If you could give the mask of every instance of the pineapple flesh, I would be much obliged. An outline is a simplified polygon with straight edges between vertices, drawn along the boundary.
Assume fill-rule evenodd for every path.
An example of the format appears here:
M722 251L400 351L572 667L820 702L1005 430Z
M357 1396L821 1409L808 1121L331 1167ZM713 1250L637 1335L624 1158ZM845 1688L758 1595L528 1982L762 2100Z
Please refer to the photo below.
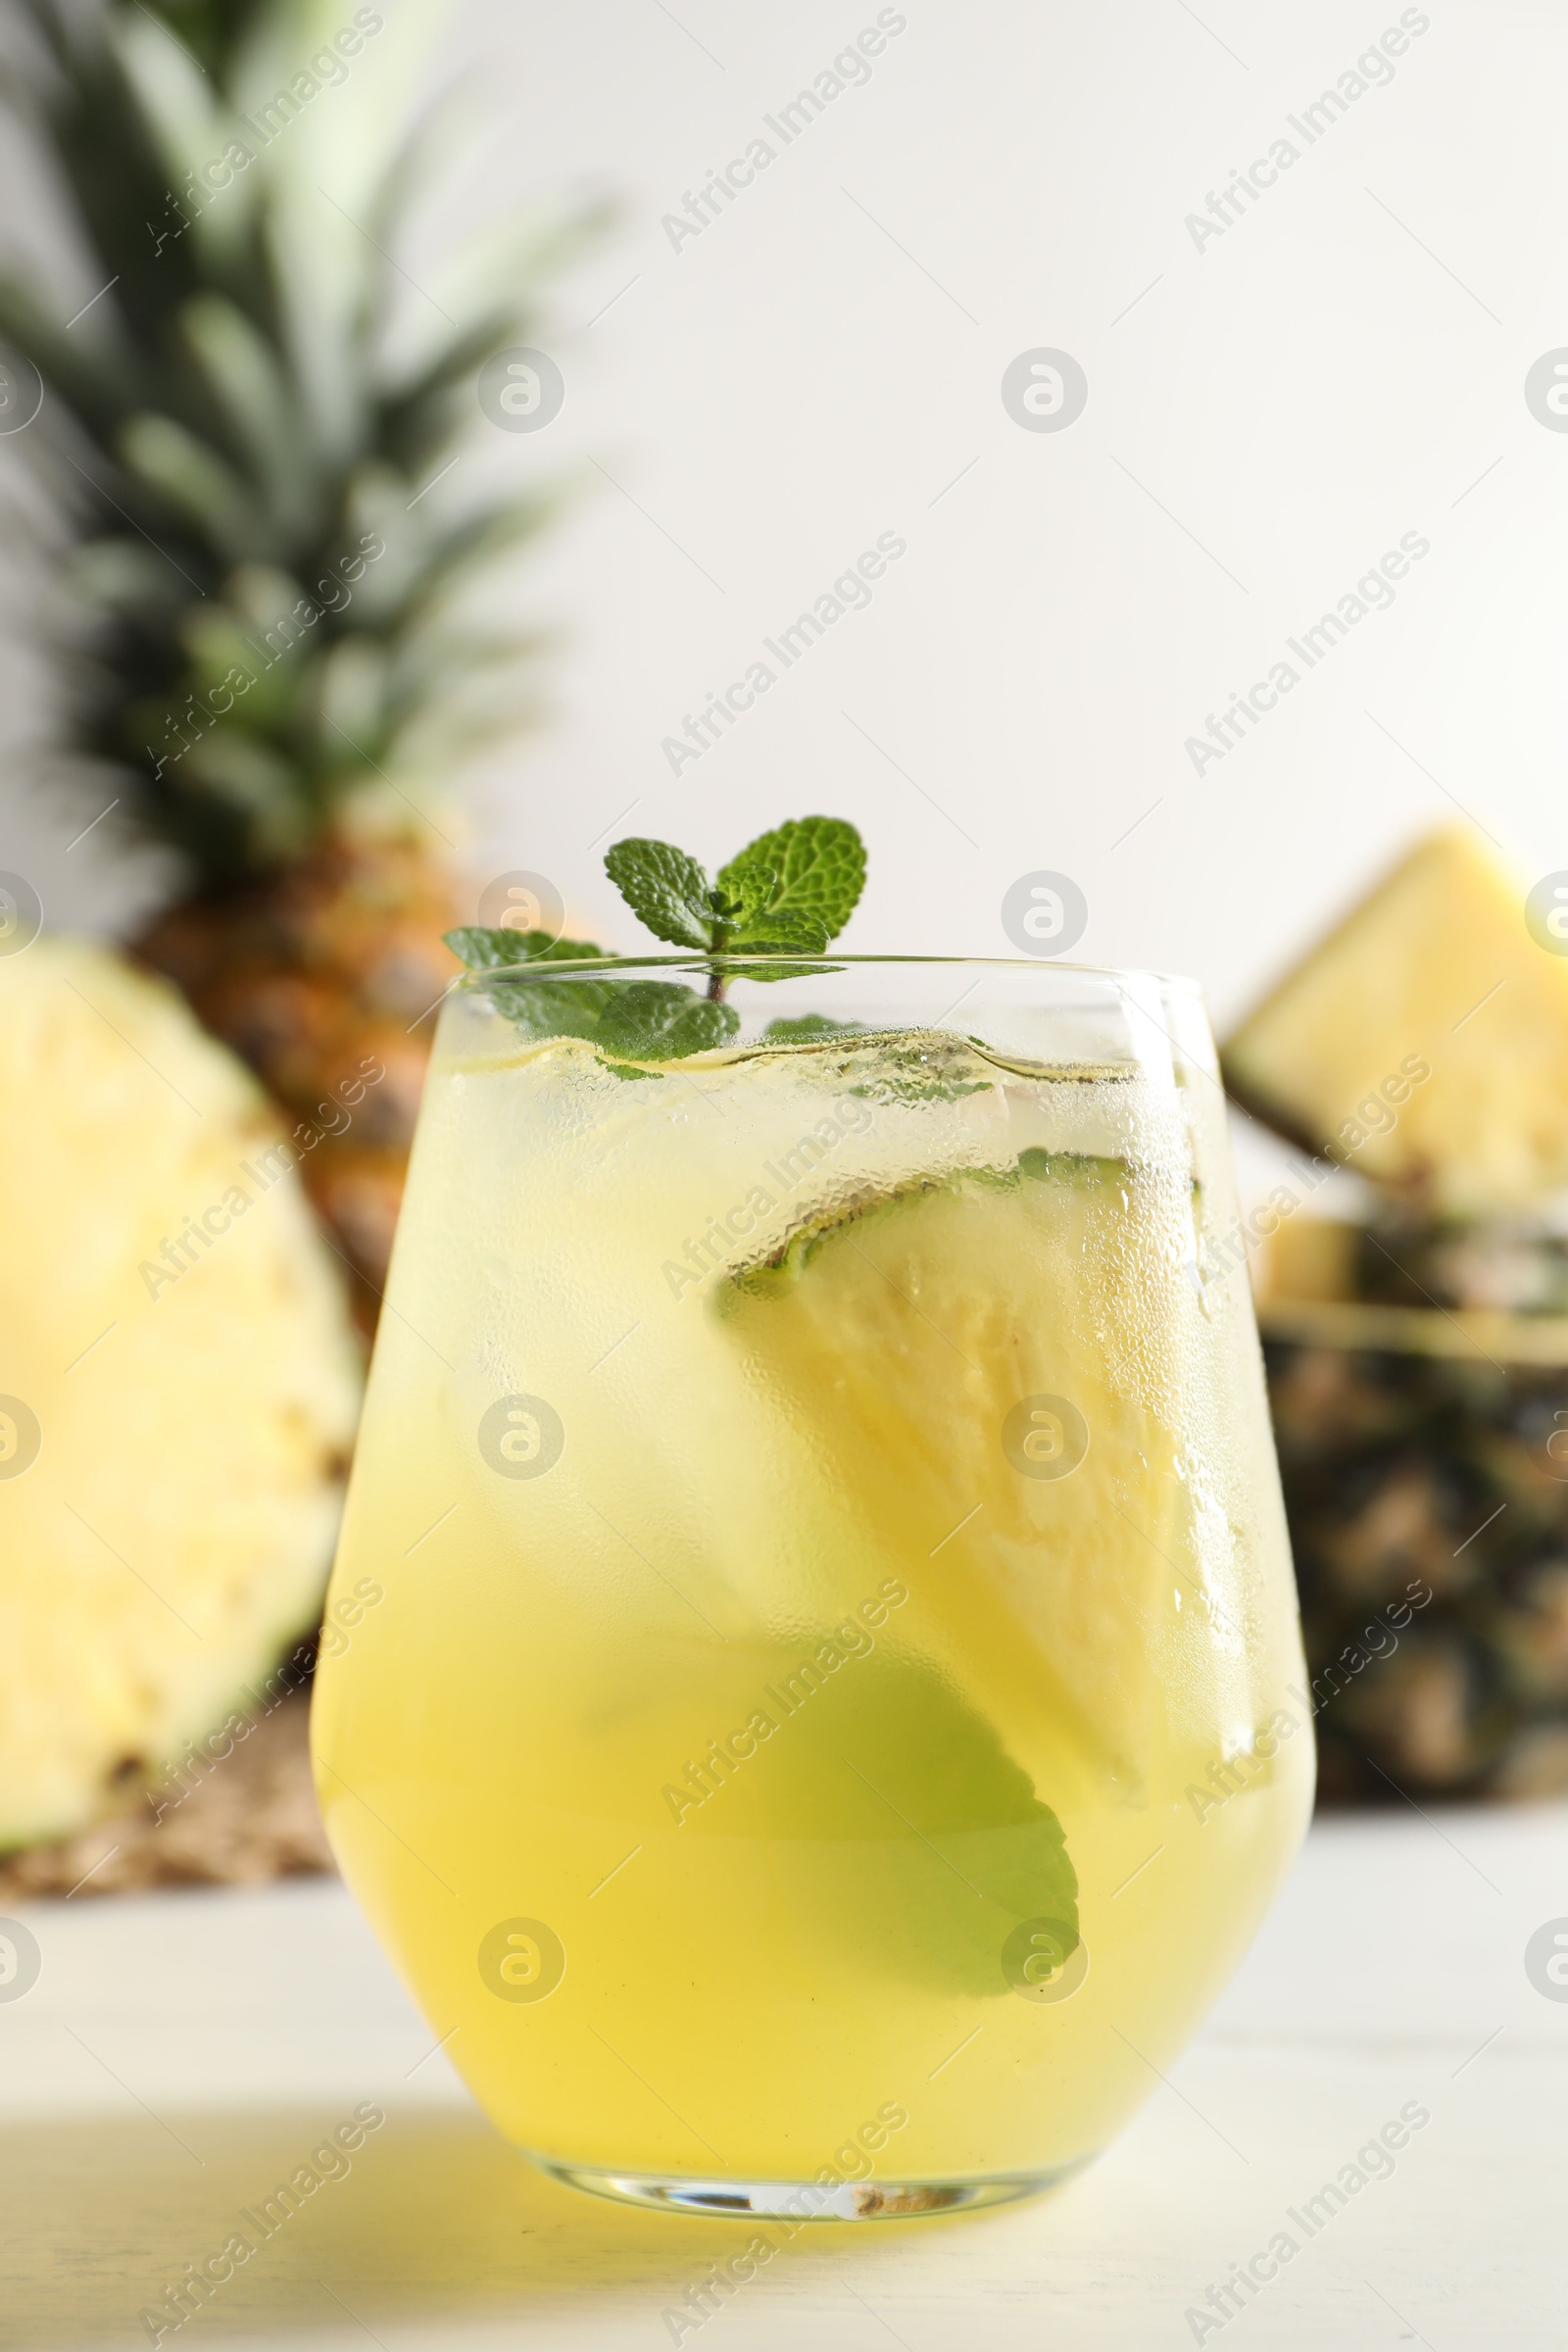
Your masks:
M1478 1219L1517 1210L1568 1183L1568 959L1542 946L1527 926L1523 892L1474 835L1452 828L1425 839L1242 1024L1221 1054L1234 1099L1279 1132L1314 1151L1351 1161L1358 1172L1436 1216Z
M97 946L47 938L0 963L0 1851L63 1836L126 1802L230 1713L245 1716L281 1652L315 1625L335 1532L342 1469L359 1407L359 1352L337 1281L260 1089L225 1050L204 1035L174 992Z

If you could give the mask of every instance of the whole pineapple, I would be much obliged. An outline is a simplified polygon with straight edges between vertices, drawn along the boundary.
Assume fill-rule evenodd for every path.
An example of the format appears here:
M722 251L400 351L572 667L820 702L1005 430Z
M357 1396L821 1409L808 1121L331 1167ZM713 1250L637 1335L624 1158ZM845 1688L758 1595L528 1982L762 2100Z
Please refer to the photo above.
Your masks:
M1474 836L1448 829L1420 844L1230 1039L1223 1057L1233 1093L1314 1157L1298 1157L1253 1229L1266 1235L1259 1314L1298 1581L1324 1791L1332 1799L1541 1794L1568 1789L1568 1254L1561 1189L1568 1183L1568 952L1537 906L1555 878L1527 891ZM1332 1161L1349 1165L1374 1185L1376 1204L1360 1225L1312 1215Z
M38 419L14 443L58 496L74 538L67 578L79 629L72 741L119 799L111 819L180 853L188 891L137 943L144 958L177 980L207 1024L244 1055L291 1117L306 1182L355 1278L367 1322L381 1287L429 1036L425 1015L452 971L439 935L459 916L428 779L517 717L518 635L456 623L456 595L542 517L536 497L489 497L453 519L446 483L485 356L526 340L528 288L573 228L537 239L457 322L391 259L430 138L420 131L375 172L353 168L356 92L342 88L407 30L409 15L285 0L19 0L5 101L64 188L90 303L61 294L59 270L11 261L0 282L0 323L14 391L42 378Z

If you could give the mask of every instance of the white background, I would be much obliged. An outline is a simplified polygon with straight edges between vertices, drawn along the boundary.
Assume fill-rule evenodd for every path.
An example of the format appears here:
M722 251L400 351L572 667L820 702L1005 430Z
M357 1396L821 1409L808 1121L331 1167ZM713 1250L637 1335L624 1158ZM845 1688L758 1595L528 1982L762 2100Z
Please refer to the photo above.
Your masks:
M466 783L466 860L476 880L518 865L555 878L575 919L621 948L640 940L600 870L604 846L626 830L671 835L716 860L780 816L819 809L854 816L871 844L871 882L846 947L1008 954L999 903L1020 872L1052 867L1077 879L1091 907L1079 957L1197 973L1223 1026L1416 831L1470 810L1533 878L1568 863L1563 760L1568 634L1568 443L1526 410L1526 369L1568 336L1566 16L1544 0L1433 0L1428 31L1311 149L1286 125L1401 16L1390 0L1322 0L1311 8L1183 0L911 1L866 85L845 91L705 233L674 249L661 221L877 17L873 4L482 0L438 44L433 81L477 59L490 122L473 132L431 250L405 257L419 287L437 288L448 234L574 188L615 195L619 221L556 288L540 338L565 372L565 407L544 433L503 434L477 415L471 451L434 495L457 506L485 476L574 478L577 503L506 593L555 633L536 730ZM1432 542L1391 610L1373 613L1227 758L1196 776L1184 742L1410 530ZM909 552L702 760L672 777L661 742L886 530ZM38 808L24 761L7 778L0 861L39 875L51 920L115 921L125 902L107 828L66 858L75 809ZM1061 433L1022 431L999 397L1007 362L1039 345L1066 348L1088 372L1088 410ZM1241 220L1198 250L1184 219L1283 133L1304 152Z

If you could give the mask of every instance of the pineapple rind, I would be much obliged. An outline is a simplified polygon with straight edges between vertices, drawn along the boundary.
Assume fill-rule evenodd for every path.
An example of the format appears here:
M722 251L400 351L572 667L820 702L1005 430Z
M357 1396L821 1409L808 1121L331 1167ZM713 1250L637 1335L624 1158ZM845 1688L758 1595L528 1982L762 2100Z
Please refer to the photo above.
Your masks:
M245 1711L288 1642L313 1624L335 1534L340 1467L357 1416L361 1369L337 1279L292 1173L268 1183L262 1157L276 1141L275 1115L240 1064L199 1029L174 992L97 946L46 938L0 967L0 1394L23 1397L42 1425L42 1450L24 1474L0 1482L0 1849L67 1833L120 1803L231 1713ZM226 1192L228 1226L174 1278L160 1251L192 1216L221 1222Z

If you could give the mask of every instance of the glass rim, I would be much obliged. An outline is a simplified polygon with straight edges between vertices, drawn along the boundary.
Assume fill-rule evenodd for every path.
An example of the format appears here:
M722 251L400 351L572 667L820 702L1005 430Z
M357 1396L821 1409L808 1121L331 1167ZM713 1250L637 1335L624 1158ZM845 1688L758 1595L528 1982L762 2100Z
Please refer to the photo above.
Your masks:
M826 976L848 967L917 967L977 968L1006 973L1061 974L1109 982L1118 988L1122 983L1151 982L1202 1001L1203 984L1192 976L1149 967L1112 967L1060 959L902 954L838 954L830 950L817 956L716 953L695 950L683 954L571 958L543 956L509 964L469 968L455 975L446 993L463 988L481 988L492 981L546 980L598 977L646 971L724 972L741 980L754 970L776 971L780 978Z

